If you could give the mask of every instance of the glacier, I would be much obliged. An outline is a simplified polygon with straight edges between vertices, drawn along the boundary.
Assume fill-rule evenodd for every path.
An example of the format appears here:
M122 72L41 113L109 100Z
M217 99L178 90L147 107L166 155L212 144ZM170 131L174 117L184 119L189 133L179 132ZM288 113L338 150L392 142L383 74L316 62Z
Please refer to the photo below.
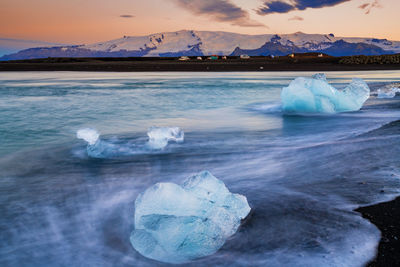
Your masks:
M123 144L110 141L100 140L100 134L96 129L86 128L78 130L76 134L77 138L87 142L87 148L86 148L88 156L95 158L110 158L155 152L165 149L170 142L182 143L184 140L184 132L178 127L150 127L147 133L149 140L143 144L133 144L129 143Z
M131 244L139 253L148 258L167 263L184 263L195 259L213 254L218 251L229 237L236 233L243 219L247 217L251 209L248 204L246 197L242 195L231 193L222 181L213 176L210 172L204 171L185 180L181 186L173 183L158 183L152 186L138 196L135 202L134 227L130 237Z
M370 90L367 84L362 79L354 78L348 86L342 90L336 89L327 82L325 74L320 73L313 76L311 78L299 77L292 81L288 87L283 88L281 94L282 110L287 113L325 113L330 114L344 112L357 111L361 109L363 105L370 95Z

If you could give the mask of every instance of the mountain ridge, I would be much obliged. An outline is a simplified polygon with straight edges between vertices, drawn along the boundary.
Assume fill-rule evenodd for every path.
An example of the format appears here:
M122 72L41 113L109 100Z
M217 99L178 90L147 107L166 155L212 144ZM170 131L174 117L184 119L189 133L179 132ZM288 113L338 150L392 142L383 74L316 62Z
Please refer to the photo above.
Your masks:
M216 31L204 31L182 30L183 31L158 33L144 36L125 36L121 38L108 41L85 45L63 46L30 48L0 58L0 60L8 60L29 59L50 57L166 57L218 55L232 55L249 54L250 56L285 55L289 53L301 53L312 52L325 53L332 56L367 55L395 54L400 52L400 41L393 41L385 39L352 37L337 37L332 34L309 34L298 32L291 34L273 34L253 35Z
M27 40L8 38L4 38L0 37L0 57L8 54L15 53L22 50L27 49L34 47L45 47L60 46L64 46L67 44L62 44L58 43L50 42L35 40Z

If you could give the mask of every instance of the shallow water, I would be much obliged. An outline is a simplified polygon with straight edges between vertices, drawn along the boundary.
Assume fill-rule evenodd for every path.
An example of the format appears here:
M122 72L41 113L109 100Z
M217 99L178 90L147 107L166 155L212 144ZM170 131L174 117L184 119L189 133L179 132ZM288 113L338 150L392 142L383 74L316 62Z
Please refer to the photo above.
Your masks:
M312 73L121 73L26 72L0 74L0 266L151 266L164 264L144 258L130 246L129 237L133 227L134 202L138 194L157 182L173 182L179 184L190 175L206 169L223 181L231 191L246 196L253 211L252 215L234 236L215 254L188 264L196 266L361 266L374 257L381 233L352 209L356 207L384 201L400 195L399 160L400 142L396 125L383 126L400 118L400 99L378 99L372 96L361 111L327 116L286 116L279 111L280 90L297 76L312 76ZM95 128L102 134L101 139L125 152L147 143L146 131L150 126L177 126L185 130L185 142L169 144L163 151L113 154L102 159L88 158L85 142L76 138L76 130L89 127ZM328 80L341 89L354 77L366 79L375 92L383 83L400 81L400 71L381 71L377 72L327 72Z

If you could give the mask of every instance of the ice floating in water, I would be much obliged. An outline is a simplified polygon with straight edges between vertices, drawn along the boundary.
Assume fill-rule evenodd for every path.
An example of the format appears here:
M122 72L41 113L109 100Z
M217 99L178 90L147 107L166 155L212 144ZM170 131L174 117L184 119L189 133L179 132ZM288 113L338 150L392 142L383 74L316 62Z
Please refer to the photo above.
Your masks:
M383 99L394 98L398 92L399 94L400 92L400 88L394 88L396 87L392 88L388 91L385 91L381 89L378 89L378 93L377 97L381 99Z
M131 234L130 240L134 248L140 253L146 257L163 262L174 263L183 263L201 257L213 254L224 244L226 240L236 232L242 220L248 215L251 210L245 196L230 193L223 182L219 180L210 173L205 171L187 179L182 186L171 183L159 183L149 188L137 197L135 204L135 228Z
M338 90L328 84L325 74L317 74L310 78L300 77L291 82L289 86L284 88L281 93L281 98L283 111L287 112L306 113L332 113L354 111L360 110L365 101L370 97L370 90L367 84L361 79L354 79L344 90Z
M85 140L88 144L87 148L87 152L90 157L97 158L111 158L123 156L128 156L143 153L150 153L153 151L158 151L164 149L170 141L180 142L184 142L184 133L179 127L151 127L148 132L149 139L147 143L137 144L118 144L100 139L100 134L96 130L87 128L78 130L77 133L77 138Z
M169 141L182 142L184 141L184 133L180 128L176 127L151 127L148 132L147 134L149 138L148 145L150 148L155 149L162 149L167 146Z
M85 140L88 143L87 148L87 152L90 157L97 158L104 158L111 155L115 154L118 150L116 146L110 143L105 142L101 140L100 139L100 134L96 130L88 128L84 128L86 129L81 129L77 131L77 138Z
M100 136L98 132L96 130L88 128L84 128L86 129L81 129L77 131L77 138L85 140L89 145L95 145L98 140Z

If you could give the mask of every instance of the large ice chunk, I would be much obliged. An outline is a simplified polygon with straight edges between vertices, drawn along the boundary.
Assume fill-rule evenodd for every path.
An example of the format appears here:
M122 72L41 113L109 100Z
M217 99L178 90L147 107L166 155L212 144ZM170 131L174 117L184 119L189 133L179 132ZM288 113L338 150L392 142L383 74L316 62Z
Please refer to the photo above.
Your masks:
M230 193L223 182L214 177L211 173L204 171L187 179L182 186L171 183L159 183L149 188L137 197L135 204L135 228L132 233L130 239L133 246L137 251L146 257L163 262L174 263L183 263L201 257L213 254L224 244L226 240L236 232L242 220L249 214L250 210L246 197L238 194Z
M155 149L162 149L167 146L169 141L182 142L183 142L184 138L184 133L180 128L176 127L152 127L148 130L147 134L149 138L148 145L150 148Z
M344 90L338 90L329 85L324 74L317 74L310 78L300 77L291 82L289 86L284 88L281 93L281 98L283 111L297 113L332 113L354 111L360 110L364 103L370 97L370 90L367 84L361 79L354 79Z

